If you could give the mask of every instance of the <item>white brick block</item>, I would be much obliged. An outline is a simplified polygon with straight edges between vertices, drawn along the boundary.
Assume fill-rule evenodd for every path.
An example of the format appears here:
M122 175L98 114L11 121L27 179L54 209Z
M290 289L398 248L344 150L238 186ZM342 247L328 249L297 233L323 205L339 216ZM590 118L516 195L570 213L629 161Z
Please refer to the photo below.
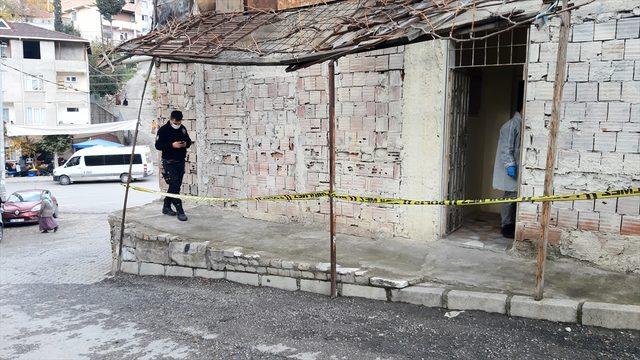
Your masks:
M121 272L131 274L138 274L138 263L136 262L123 261L121 264Z
M640 39L629 39L625 41L625 54L624 58L627 59L637 60L640 59Z
M613 67L613 72L611 76L611 81L632 81L634 76L634 70L635 62L633 61L626 60L622 61L615 61L612 63Z
M347 284L343 284L342 287L341 296L350 297L359 297L377 300L387 300L386 289L382 288L370 286L366 286Z
M552 100L553 98L553 89L554 85L553 82L539 81L541 82L535 82L535 100Z
M576 24L572 26L573 30L573 37L572 42L589 42L593 41L594 35L594 22L586 22L582 24Z
M540 44L540 61L543 62L555 62L557 59L557 54L558 44L556 43L547 42L547 43Z
M617 137L616 146L616 152L633 153L639 153L640 137L640 133L635 133L619 132Z
M548 67L548 63L544 62L545 63L530 63L528 66L528 75L529 81L533 81L542 80L546 78L547 76Z
M580 46L580 56L579 60L584 62L590 60L599 59L602 54L602 42L587 42L583 43L573 43Z
M303 279L300 282L300 290L302 291L320 294L330 296L331 284L327 281L311 280L307 280Z
M608 112L607 121L610 122L622 122L620 123L628 122L630 119L631 104L627 103L617 102L610 102L608 108Z
M622 305L605 303L587 302L583 305L582 312L582 325L597 326L616 329L627 329L640 330L640 306L630 305Z
M624 58L625 44L625 40L611 40L609 41L604 41L602 44L602 60L619 60Z
M295 278L285 277L279 276L263 275L261 279L261 285L263 286L276 288L284 290L292 291L296 291L298 289L297 282Z
M531 66L531 64L536 63L539 61L540 46L540 44L536 44L532 43L529 48L529 60L530 64L529 66Z
M594 40L608 40L615 39L616 33L616 21L611 21L603 23L596 23L594 31Z
M210 279L224 279L225 277L225 272L223 271L218 271L202 269L195 269L194 272L194 276L199 277Z
M622 86L622 82L604 82L599 84L599 101L617 101L621 99Z
M560 322L576 322L579 302L574 300L562 299L545 299L537 301L529 297L519 296L515 296L511 299L510 306L510 315L528 318L546 320Z
M607 152L611 152L615 151L616 145L616 132L600 132L595 134L594 149L596 151Z
M592 101L598 101L598 84L593 82L580 82L582 83L577 83L576 98L577 101L585 102ZM527 110L528 112L528 107Z
M254 273L232 272L227 271L226 275L226 279L230 281L248 285L257 286L259 285L259 275Z
M640 31L640 17L634 17L630 18L622 19L618 20L616 38L619 39L631 39L638 38Z
M159 276L163 276L165 273L165 269L164 265L152 263L141 263L140 266L140 275Z
M640 103L640 81L626 81L622 83L622 95L621 100L627 102L635 104Z
M476 310L505 314L506 312L506 307L507 295L501 294L477 292L453 290L447 294L447 306L449 309L462 310Z
M193 277L194 271L193 272L194 269L189 267L175 266L166 266L165 273L166 276L175 277Z
M442 307L442 297L445 290L444 288L438 288L418 286L412 286L403 289L390 291L392 294L391 299L395 302L400 302L431 307Z
M581 53L581 44L579 43L569 43L567 47L567 61L571 63L572 62L576 62L580 61Z
M589 81L589 63L585 62L579 63L568 63L568 81Z
M589 69L589 81L607 81L611 80L611 76L613 73L613 64L609 61L591 61Z
M586 114L589 114L586 118L588 121L597 122L607 121L608 107L608 103L604 102L587 102ZM596 96L597 94L597 88L596 90Z
M586 103L569 102L564 104L564 115L563 120L566 121L574 121L572 122L584 121L585 117Z

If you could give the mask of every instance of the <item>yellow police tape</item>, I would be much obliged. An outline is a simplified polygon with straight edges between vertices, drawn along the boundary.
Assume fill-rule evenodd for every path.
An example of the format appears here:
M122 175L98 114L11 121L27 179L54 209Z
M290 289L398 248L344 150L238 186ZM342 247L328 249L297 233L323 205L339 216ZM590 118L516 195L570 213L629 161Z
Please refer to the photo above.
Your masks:
M632 196L640 196L640 188L630 188L626 189L574 194L531 197L504 198L488 199L462 200L416 200L393 198L367 197L346 195L331 193L327 191L296 194L263 196L242 198L226 198L204 197L189 195L177 195L136 186L130 184L130 188L137 191L156 194L169 197L202 202L231 202L254 201L283 201L306 200L313 200L332 196L334 199L352 202L379 204L406 205L433 205L456 206L481 205L528 202L533 203L537 202L560 201L591 200L597 199L627 197Z

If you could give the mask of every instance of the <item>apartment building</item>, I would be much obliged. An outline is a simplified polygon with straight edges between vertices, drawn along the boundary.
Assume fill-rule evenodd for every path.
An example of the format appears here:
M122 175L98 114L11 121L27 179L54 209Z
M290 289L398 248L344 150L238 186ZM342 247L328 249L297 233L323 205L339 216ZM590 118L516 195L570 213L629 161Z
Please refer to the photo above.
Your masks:
M63 20L74 25L80 32L82 37L91 41L110 42L116 44L133 38L146 33L151 29L153 10L152 0L127 0L125 5L120 13L114 16L111 23L103 18L93 0L63 0L62 3Z
M90 124L89 70L88 65L88 41L75 36L49 30L29 24L4 21L0 18L0 52L3 74L2 89L4 97L2 106L3 118L9 123L20 125L43 126L48 127L67 124Z

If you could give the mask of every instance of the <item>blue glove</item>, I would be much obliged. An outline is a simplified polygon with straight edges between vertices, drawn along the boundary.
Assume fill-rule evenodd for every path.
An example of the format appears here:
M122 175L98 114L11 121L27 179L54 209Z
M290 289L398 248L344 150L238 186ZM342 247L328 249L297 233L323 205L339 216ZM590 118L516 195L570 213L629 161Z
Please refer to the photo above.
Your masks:
M511 166L507 167L506 171L508 175L509 176L515 179L517 178L517 166Z

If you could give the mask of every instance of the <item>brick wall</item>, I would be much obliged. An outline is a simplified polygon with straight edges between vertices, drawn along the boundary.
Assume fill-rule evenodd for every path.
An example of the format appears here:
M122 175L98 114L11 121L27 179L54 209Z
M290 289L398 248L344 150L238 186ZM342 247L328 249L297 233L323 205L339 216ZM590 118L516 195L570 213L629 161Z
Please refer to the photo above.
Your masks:
M600 191L640 185L640 17L630 17L599 22L591 20L580 22L573 19L571 40L568 49L568 73L563 96L558 143L558 155L553 192L560 194L588 191ZM581 238L597 237L597 241L583 251L597 257L608 257L620 254L633 247L640 247L640 197L555 203L552 207L552 228L550 232L550 243L560 245L562 251L574 252ZM531 37L523 153L522 194L526 196L542 195L548 136L547 125L550 119L553 82L555 76L558 27L553 26L545 32L531 28ZM537 204L520 204L518 238L526 240L537 239L541 206ZM580 236L585 232L590 232L590 236Z
M199 140L189 151L189 167L182 190L187 193L219 197L238 197L327 190L328 186L328 104L326 67L319 65L288 74L279 68L204 66L204 126L196 127L197 65L171 64L162 63L158 70L159 117L166 118L174 106L185 113L185 127ZM336 191L375 196L398 196L401 171L400 165L403 64L403 47L340 58L336 71L337 164ZM379 207L338 202L336 209L339 232L372 236L379 232L398 235L400 231L398 214L393 207ZM324 200L300 202L253 202L237 204L246 216L275 221L301 221L328 224L328 202ZM195 168L196 154L203 157ZM198 170L202 179L199 184Z

